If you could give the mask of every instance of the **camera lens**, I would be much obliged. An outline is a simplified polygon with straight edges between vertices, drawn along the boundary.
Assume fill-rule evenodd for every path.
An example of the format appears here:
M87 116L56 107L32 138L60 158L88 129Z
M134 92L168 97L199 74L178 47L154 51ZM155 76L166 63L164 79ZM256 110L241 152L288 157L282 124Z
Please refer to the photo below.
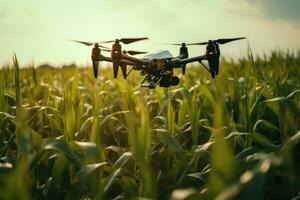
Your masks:
M170 85L175 86L179 84L179 78L176 76L172 76L174 77L171 77L169 81Z

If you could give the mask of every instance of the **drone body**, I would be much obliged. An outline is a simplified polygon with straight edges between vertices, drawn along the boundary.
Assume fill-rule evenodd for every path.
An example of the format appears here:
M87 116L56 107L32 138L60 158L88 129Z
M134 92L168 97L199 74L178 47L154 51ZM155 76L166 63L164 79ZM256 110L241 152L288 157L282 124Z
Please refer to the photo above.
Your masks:
M227 39L209 40L208 42L196 43L192 43L170 44L180 46L179 54L176 58L168 51L162 51L146 55L142 58L138 58L131 56L133 55L146 53L147 52L133 51L122 51L122 47L120 43L127 44L138 41L149 39L145 37L143 38L125 38L95 43L75 41L89 46L94 45L92 51L91 58L93 63L94 77L97 78L98 74L99 61L105 61L113 63L113 75L116 79L120 67L125 80L132 70L136 70L140 71L141 76L145 76L140 83L141 87L155 88L155 86L165 87L174 86L179 84L179 78L173 75L173 69L177 68L181 68L184 75L185 73L187 63L198 62L204 66L210 73L213 79L219 72L219 61L220 53L219 44L224 44L236 40L245 39L244 37ZM187 45L206 45L206 52L202 55L194 57L189 57ZM100 43L111 43L114 42L111 49L98 44ZM111 52L111 56L109 57L101 54L102 51ZM207 59L209 68L207 67L201 62ZM133 66L128 74L127 72L127 66Z

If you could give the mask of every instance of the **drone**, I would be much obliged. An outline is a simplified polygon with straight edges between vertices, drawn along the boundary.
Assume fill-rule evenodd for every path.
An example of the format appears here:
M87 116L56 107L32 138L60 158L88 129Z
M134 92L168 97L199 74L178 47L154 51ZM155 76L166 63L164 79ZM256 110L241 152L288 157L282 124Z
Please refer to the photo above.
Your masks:
M165 50L152 53L146 55L142 58L137 58L133 55L144 54L148 52L128 50L128 51L122 49L121 43L126 45L131 43L150 39L147 37L140 37L138 38L123 38L99 42L88 42L73 40L71 40L88 46L93 46L91 57L93 68L94 76L97 80L98 74L99 62L102 61L111 62L113 67L113 77L117 79L119 68L121 68L123 79L127 79L128 76L133 70L140 71L140 75L144 77L139 84L142 87L147 87L152 89L159 85L161 87L169 87L178 85L180 81L178 77L174 75L173 70L176 68L181 68L184 76L186 69L186 64L194 62L199 62L210 74L212 78L219 74L219 64L220 50L219 45L238 40L245 39L245 37L229 38L224 39L210 40L206 42L194 43L166 43L170 45L180 46L178 57L174 57L169 51ZM206 45L206 49L205 54L193 57L189 57L187 46L191 46L193 45ZM102 55L102 52L111 52L111 57ZM111 49L102 45L108 44L113 43ZM201 62L205 60L208 61L208 67ZM127 72L128 66L131 66L131 70Z

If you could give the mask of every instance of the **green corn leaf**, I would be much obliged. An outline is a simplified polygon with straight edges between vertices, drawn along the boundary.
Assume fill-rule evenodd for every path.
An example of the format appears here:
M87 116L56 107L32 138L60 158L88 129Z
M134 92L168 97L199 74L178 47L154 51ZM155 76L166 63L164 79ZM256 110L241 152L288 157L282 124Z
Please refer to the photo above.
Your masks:
M182 147L177 141L167 130L163 129L156 129L152 130L159 133L159 139L162 143L167 145L171 150L172 151L176 153L180 153L185 151L183 149Z
M128 161L129 159L133 157L133 154L130 152L127 152L123 153L121 157L113 164L113 167L116 169L122 168Z
M42 150L56 150L64 154L66 158L70 160L76 167L80 168L82 167L82 163L78 157L71 149L65 141L61 140L53 140L47 139L42 146Z
M108 164L105 162L100 162L102 163L97 163L85 165L79 170L77 174L79 182L82 184L88 183L87 182L92 175L93 172L98 169Z
M82 150L84 157L88 162L94 162L99 160L100 156L99 150L96 144L89 142L75 142L75 145Z

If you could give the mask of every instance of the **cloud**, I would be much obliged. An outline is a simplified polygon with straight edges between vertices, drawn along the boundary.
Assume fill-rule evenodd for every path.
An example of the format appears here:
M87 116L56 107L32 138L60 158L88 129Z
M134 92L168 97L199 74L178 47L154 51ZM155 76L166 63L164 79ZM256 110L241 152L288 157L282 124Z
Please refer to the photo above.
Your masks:
M257 0L247 0L249 4L251 4L259 8L263 12L265 16L273 20L284 20L293 22L300 23L300 14L299 10L300 6L300 1L298 0L285 0L287 1L279 0L261 0L263 1Z

